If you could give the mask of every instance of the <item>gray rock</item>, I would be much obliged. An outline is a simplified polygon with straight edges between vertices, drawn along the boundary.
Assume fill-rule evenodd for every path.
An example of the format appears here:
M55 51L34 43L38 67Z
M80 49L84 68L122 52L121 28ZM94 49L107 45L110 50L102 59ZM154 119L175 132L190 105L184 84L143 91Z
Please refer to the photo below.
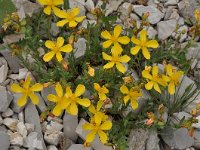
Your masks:
M168 6L173 5L177 5L179 1L180 0L169 0L163 5Z
M154 39L156 37L157 33L157 32L154 28L150 26L147 31L147 34L150 39Z
M51 145L46 148L49 150L59 150L55 147L57 146Z
M92 150L92 148L88 147L85 148L82 144L74 144L70 146L68 150Z
M173 32L174 32L176 28L177 22L175 19L171 19L173 20L163 21L162 21L157 24L158 32L158 37L160 40L164 40L171 36Z
M75 143L71 140L72 139L64 138L63 147L64 150L68 150L69 147L73 144Z
M21 134L19 135L22 135L23 139L24 138L27 136L28 132L24 123L23 122L19 122L17 125L17 132Z
M200 3L196 0L182 0L182 2L181 0L179 4L178 2L178 6L180 14L184 19L190 20L194 23L195 22L195 18L194 13L195 9L199 9L200 11Z
M0 131L0 142L1 150L8 150L10 146L10 144L9 135L5 133Z
M69 114L66 112L65 113L65 114L63 118L63 124L64 130L63 128L65 138L68 138L74 141L75 143L78 137L77 132L76 134L76 129L78 125L78 118L77 116L73 116Z
M85 4L86 9L89 11L93 10L95 8L93 0L87 0Z
M26 68L23 68L19 69L19 71L18 80L22 80L23 79L24 80L25 79L28 72L28 69Z
M23 146L30 149L31 147L31 149L35 149L44 150L43 144L43 140L40 135L36 132L31 132L26 138L24 141L24 142Z
M47 108L43 98L42 97L39 93L34 93L38 96L39 100L39 104L35 106L39 109L40 112L42 112L46 111Z
M193 47L188 48L188 50L186 54L186 59L189 60L193 58L200 59L200 43L194 43L197 44Z
M21 68L19 62L18 58L17 57L12 55L10 50L6 49L1 51L0 52L4 57L6 60L9 66L9 67L13 73L18 73L20 68Z
M8 128L13 131L16 131L17 129L17 125L19 121L17 119L13 118L6 118L3 120L3 124Z
M198 120L198 123L194 123L193 122L192 127L200 129L200 115L195 118Z
M2 117L1 116L0 114L0 125L2 125L3 121Z
M14 132L16 133L11 133L10 136L10 141L11 145L22 146L23 144L23 139L22 135L18 134L20 133Z
M135 5L134 5L133 8L134 12L135 12L140 16L141 16L145 13L149 12L149 16L148 19L151 24L155 24L159 22L164 16L165 15L156 8L152 6Z
M42 130L40 122L40 120L38 112L35 106L31 103L30 103L26 106L25 111L25 122L27 123L34 124L35 128L35 132L39 133L38 134L38 136L37 134L38 138L40 138L42 142L42 148L45 150L46 150L46 147L44 141L42 137L43 137ZM34 136L35 138L35 134L34 132Z
M52 23L51 26L50 32L53 36L57 36L59 34L60 30L60 28L56 26L56 23Z
M13 99L11 103L11 108L14 112L19 113L25 108L25 106L21 107L18 106L17 103L18 100L22 95L23 94L13 93Z
M13 98L14 97L10 94L11 93L7 91L5 87L1 86L0 87L0 112L5 112L8 108Z
M189 114L183 111L184 112L174 113L173 115L174 119L173 120L172 119L173 123L177 124L181 122L179 121L184 118L187 119L191 118L192 116Z
M84 16L86 12L84 5L85 7L85 0L69 0L69 7L72 8L76 7L80 8L80 14L78 15L83 16Z
M107 16L114 12L114 11L118 11L117 10L120 5L121 3L122 5L123 0L116 0L114 1L112 0L107 1L109 2L106 6L106 11L105 15Z
M75 50L74 55L76 59L80 58L84 56L86 51L86 40L83 38L79 38L77 42L75 43L74 44L74 52Z
M200 149L200 131L195 130L194 133L194 141L195 139L194 147L198 149Z
M192 60L192 62L190 66L191 66L191 69L194 69L198 62L198 61L199 60L196 59Z
M3 118L8 117L9 117L13 115L14 112L9 108L4 112L2 113L2 117L5 117Z
M133 6L131 3L126 2L124 3L120 6L118 11L121 13L120 19L121 17L121 19L125 18L125 19L129 18L130 13L131 14Z
M23 34L12 34L4 36L3 41L5 44L9 44L16 43L23 39L24 39L25 35Z
M175 39L179 39L179 41L180 43L184 41L187 37L188 28L185 24L184 26L182 26L176 31L177 32L172 34L172 35Z
M8 72L8 68L6 60L2 57L0 57L0 84L4 82L6 80Z
M156 131L150 131L148 139L146 143L146 150L160 150L159 142L160 140L158 137L158 135Z
M146 141L147 141L149 133L149 131L141 128L139 129L133 129L130 133L128 142L129 150L145 150Z
M45 101L46 104L48 105L52 104L47 98L48 94L56 94L55 88L52 86L48 86L50 87L45 88L41 91L41 95Z
M50 131L46 131L48 132L45 132L44 136L44 140L48 143L56 146L58 145L62 137L62 134L64 133L57 131L59 132L52 131L54 132Z
M92 143L91 141L91 147L95 149L96 150L112 150L114 149L110 146L103 145L100 140L99 137L96 137ZM80 137L84 140L85 140L87 135L89 132L85 130L82 129L83 124L87 123L88 122L83 119L81 119L76 129L76 132L79 136Z

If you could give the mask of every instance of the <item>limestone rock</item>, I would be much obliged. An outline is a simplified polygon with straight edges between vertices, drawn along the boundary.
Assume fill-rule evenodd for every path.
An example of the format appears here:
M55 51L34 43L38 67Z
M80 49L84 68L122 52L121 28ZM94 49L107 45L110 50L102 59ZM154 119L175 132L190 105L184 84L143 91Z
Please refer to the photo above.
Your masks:
M10 144L9 135L6 133L0 131L0 142L1 150L8 150L10 146Z
M16 131L18 122L18 120L14 118L6 118L3 120L3 124L7 126L5 127L8 127L10 130L15 131Z

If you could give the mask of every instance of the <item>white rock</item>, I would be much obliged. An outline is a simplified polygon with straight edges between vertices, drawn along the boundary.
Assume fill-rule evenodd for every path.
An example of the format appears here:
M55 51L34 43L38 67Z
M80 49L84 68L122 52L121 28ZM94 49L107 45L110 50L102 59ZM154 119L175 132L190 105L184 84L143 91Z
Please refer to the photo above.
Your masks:
M26 68L21 68L20 70L19 68L19 73L18 80L22 80L23 79L24 80L25 79L28 72L28 69Z
M63 122L64 121L60 118L53 116L55 117L49 116L47 117L47 121L52 121L62 124Z
M91 141L91 147L95 149L96 150L112 150L114 149L110 146L103 145L100 140L98 136L97 135L92 143ZM88 122L83 119L81 119L76 129L76 133L83 139L85 140L87 135L89 132L85 130L82 129L82 126L86 123Z
M82 24L79 26L81 30L81 28L86 28L87 29L88 24L94 24L95 25L97 23L96 20L90 20L84 19L86 20L83 20ZM84 54L85 54L84 50L83 53Z
M63 127L63 125L59 123L54 121L50 121L50 123L48 123L46 129L47 131L56 132L61 131Z
M47 143L57 146L59 142L60 141L62 136L60 136L64 133L57 131L58 132L53 131L53 134L51 130L51 132L47 131L46 133L45 131L44 138L44 139Z
M59 150L55 147L57 146L51 145L47 147L47 150Z
M86 9L89 11L93 10L95 8L93 0L87 0L85 4Z
M185 24L185 26L181 26L176 32L177 33L173 33L172 36L176 39L178 39L180 36L179 42L183 42L187 37L188 28Z
M84 56L86 51L86 40L83 38L79 38L77 42L75 43L74 44L74 55L76 59L80 58Z
M7 133L3 132L0 131L0 144L1 150L8 150L10 146L10 144L9 135Z
M198 121L198 123L194 123L192 126L196 128L200 129L200 115L197 117L196 118Z
M151 24L155 24L159 22L164 16L165 15L156 8L152 6L135 5L134 5L133 8L134 11L140 16L144 15L143 14L148 12L149 14L149 15L148 19Z
M158 138L158 134L157 131L153 130L151 131L150 131L148 139L146 143L146 150L160 150L159 141L161 140Z
M8 66L6 60L4 58L0 57L0 83L2 83L6 80L8 72Z
M24 141L24 142L23 146L29 148L35 148L41 150L43 150L43 143L41 138L38 134L37 132L31 132L26 138Z
M106 6L106 11L105 15L107 16L117 10L120 5L123 1L124 0L118 0L112 1L114 0L109 0L109 2Z
M26 123L25 124L26 128L28 133L30 133L34 131L34 124Z
M188 48L188 50L186 54L186 59L189 60L193 58L198 59L200 59L200 50L199 52L200 43L195 43L195 46L193 47Z
M10 130L15 131L16 131L17 127L18 120L13 118L6 118L3 120L3 124L7 126Z
M124 18L125 19L129 18L130 13L131 14L133 6L131 3L126 2L124 3L120 6L118 11L122 14L121 15L120 18L123 19Z
M2 113L2 117L4 117L4 118L12 116L14 112L9 108L4 112Z
M163 5L167 6L172 5L177 5L179 1L180 0L169 0Z
M27 131L25 124L23 122L19 122L17 125L17 132L21 134L24 139L26 137L28 132Z
M22 146L23 144L23 138L19 133L15 132L16 133L11 133L10 136L10 141L11 145L15 145Z
M162 21L157 24L158 32L158 37L160 40L164 40L171 36L173 32L174 32L176 28L177 22L175 19L171 19L173 20L163 21Z
M88 147L84 147L84 145L80 144L74 144L70 146L68 150L92 150L92 148Z
M17 80L19 75L17 74L11 74L7 76L10 77L8 78L15 80Z
M150 26L147 31L147 34L150 39L154 39L157 34L157 32L154 28Z

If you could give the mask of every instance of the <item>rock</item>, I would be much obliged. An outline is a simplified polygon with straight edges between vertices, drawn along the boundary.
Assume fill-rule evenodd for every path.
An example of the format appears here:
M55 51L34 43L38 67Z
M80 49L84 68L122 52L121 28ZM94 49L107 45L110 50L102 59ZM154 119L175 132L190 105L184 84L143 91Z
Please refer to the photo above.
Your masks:
M181 3L178 3L179 12L181 16L185 19L192 21L194 24L195 22L195 18L194 13L195 9L199 9L200 11L200 6L199 2L196 1L198 0L183 0L181 1L179 2Z
M83 38L79 38L77 42L75 43L74 44L74 55L76 59L80 58L84 56L86 51L86 40Z
M192 127L200 129L200 115L195 118L198 120L198 123L194 123L193 122Z
M171 36L173 32L174 32L176 28L177 22L175 19L171 19L173 20L163 21L162 21L157 24L158 32L158 37L160 40L164 40Z
M184 112L174 113L173 115L174 119L172 119L173 123L175 124L179 124L181 119L185 118L186 120L192 117L191 115L183 111Z
M173 5L177 5L179 1L180 0L169 0L163 5L168 6Z
M185 24L185 26L181 26L176 32L177 33L173 33L172 35L175 39L179 39L179 41L180 43L184 41L187 37L188 28Z
M200 131L195 130L194 133L194 141L195 139L194 146L195 148L200 149Z
M99 137L96 137L92 143L91 141L91 147L95 149L96 150L112 150L114 149L110 146L103 145L100 140ZM88 122L83 119L81 119L76 129L76 133L84 140L86 139L86 136L89 132L87 130L83 130L82 128L83 124L87 123Z
M68 138L74 141L75 143L78 137L77 132L76 134L76 129L78 125L78 117L76 116L71 115L66 112L65 113L65 114L63 118L63 124L64 130L63 128L65 138Z
M163 130L161 134L161 136L165 143L169 145L171 148L178 149L185 149L192 146L194 144L194 140L193 138L189 136L188 131L186 128L182 128L174 130L172 128L168 128L164 130Z
M39 133L38 134L37 136L40 140L41 138L42 144L42 148L45 150L46 150L46 147L42 137L43 137L42 130L40 122L40 118L36 108L32 103L30 103L26 106L25 111L25 122L28 123L33 124L35 128L35 132ZM32 137L36 137L36 135L34 132L33 135L31 133L31 137L34 136Z
M53 131L47 131L46 133L45 131L44 137L45 141L50 144L57 146L60 141L62 136L61 136L63 133L59 131L55 132L56 131L51 132Z
M39 104L37 105L36 106L40 112L43 112L47 110L47 108L44 100L40 94L38 93L34 93L38 96L39 100Z
M7 126L10 130L15 131L16 131L18 122L20 122L16 119L12 118L6 118L3 120L3 124L6 125L6 128Z
M194 59L191 64L191 69L194 69L198 62L198 60L196 59Z
M157 32L154 28L150 26L147 31L147 34L150 39L154 39L156 37L157 33Z
M158 135L156 131L150 131L148 139L146 143L146 150L160 150L159 144L160 138L159 140Z
M116 12L118 8L123 1L124 0L116 0L114 1L112 0L107 1L109 2L106 6L105 11L106 9L105 16L107 16L114 12L115 10Z
M73 144L75 143L70 139L68 138L63 138L65 139L63 143L63 148L64 150L68 150L69 147Z
M28 132L27 131L25 124L23 122L19 122L17 125L17 132L21 134L24 139L26 137Z
M186 59L189 60L193 58L198 59L200 59L200 52L199 51L200 43L194 43L197 44L193 47L188 48L188 50L186 54Z
M1 150L8 150L10 146L10 144L9 135L6 133L0 131L0 142Z
M47 147L47 150L59 150L53 145L51 145Z
M19 80L24 80L25 79L28 72L28 69L26 68L23 68L19 69L18 81Z
M90 20L84 19L86 20L83 20L82 24L79 26L81 30L81 28L86 28L87 30L88 24L94 24L95 25L97 23L96 20ZM85 54L85 51L81 52L84 54Z
M42 150L44 149L42 139L40 135L36 132L31 132L26 138L24 141L23 147L24 146L25 147L35 149L33 148L37 149Z
M4 124L3 123L3 120L0 114L0 125Z
M51 131L53 131L58 132L62 130L63 126L63 125L59 123L54 121L49 121L51 122L47 124L46 130ZM68 124L67 123L67 125L68 125Z
M35 128L34 129L34 125L29 123L25 123L26 128L28 133L29 133L33 132Z
M19 62L18 58L15 56L11 54L11 50L5 49L1 51L0 52L6 60L9 66L9 67L13 73L18 73L20 68L21 68Z
M72 8L76 7L80 8L80 14L78 15L82 16L85 16L85 12L86 12L84 5L85 7L85 0L69 0L69 7Z
M3 42L8 45L14 43L16 43L25 38L25 35L23 34L11 34L4 36L3 41Z
M8 72L8 68L6 60L2 57L0 57L0 84L4 82L6 80Z
M45 101L46 104L48 105L53 104L49 101L48 100L47 98L48 94L56 94L55 89L53 86L50 86L46 88L43 88L42 92L41 90L41 95Z
M11 103L11 108L14 112L19 113L25 108L25 106L19 107L17 104L18 99L22 96L22 94L14 93L13 94L13 99Z
M4 118L12 116L14 112L9 108L4 112L2 113L2 117L4 117Z
M8 131L5 125L0 125L0 132L2 132L7 133Z
M133 129L130 133L129 139L128 142L129 150L145 150L146 141L147 141L149 133L148 130L146 130L139 128L141 129Z
M89 147L85 147L81 144L74 144L70 146L68 150L91 150L93 149Z
M56 23L52 23L51 26L50 32L53 36L57 36L60 32L60 29L57 25L56 27ZM41 56L41 55L40 54L40 56Z
M11 133L10 136L10 141L11 145L13 145L22 146L23 144L23 138L19 133L15 132L16 133Z
M95 8L93 0L88 0L85 2L85 6L88 11L90 11L94 9Z
M133 6L131 3L126 2L122 4L119 8L118 12L122 13L121 14L120 18L122 19L125 18L125 19L129 18L130 13L131 14Z
M134 4L133 8L134 12L138 14L140 16L141 16L145 13L149 13L148 21L152 24L155 24L159 22L164 16L165 15L156 8L152 6L135 5Z

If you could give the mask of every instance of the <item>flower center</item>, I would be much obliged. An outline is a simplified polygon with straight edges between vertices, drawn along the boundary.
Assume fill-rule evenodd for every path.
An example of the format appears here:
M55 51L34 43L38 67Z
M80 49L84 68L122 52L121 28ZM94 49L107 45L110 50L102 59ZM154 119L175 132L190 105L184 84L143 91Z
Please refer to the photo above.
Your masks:
M119 62L119 58L117 57L112 57L112 62Z
M112 38L111 36L111 40L114 42L117 41L118 37L113 36Z

